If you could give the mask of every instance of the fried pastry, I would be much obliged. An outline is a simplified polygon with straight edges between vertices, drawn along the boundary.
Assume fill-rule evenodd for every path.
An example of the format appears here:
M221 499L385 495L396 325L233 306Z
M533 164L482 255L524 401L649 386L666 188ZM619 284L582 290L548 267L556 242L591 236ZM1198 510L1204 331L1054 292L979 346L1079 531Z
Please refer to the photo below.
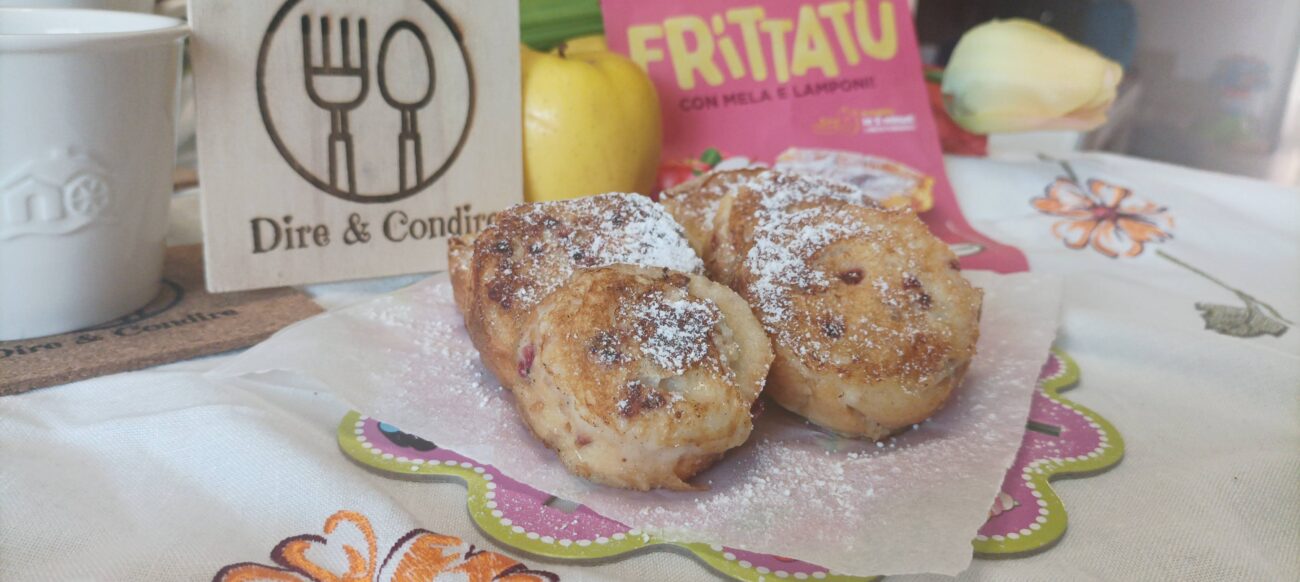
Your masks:
M637 194L607 194L575 200L517 205L495 215L493 222L473 239L452 239L449 243L449 268L454 295L482 361L508 388L517 380L515 355L524 322L544 298L567 281L579 269L621 263L664 268L685 272L702 273L702 264L685 239L681 228L657 203Z
M848 185L830 180L777 172L758 167L736 170L710 172L663 193L660 200L674 218L682 225L691 245L702 258L709 278L730 286L749 244L759 206L777 207L789 210L814 204L823 199L839 200L874 207L876 203L861 191ZM754 184L764 184L764 195L755 195ZM734 211L738 220L731 220ZM743 197L737 193L749 193ZM733 208L739 202L740 208Z
M463 316L467 316L470 312L473 294L473 275L472 263L475 235L450 238L448 242L448 269L453 291L453 297L458 310Z
M543 300L527 323L517 354L518 381L514 390L520 414L540 440L556 451L571 472L595 482L630 489L694 489L687 480L745 441L752 430L751 413L773 357L769 341L747 304L735 292L702 276L661 269L620 265L580 271Z
M778 403L820 425L843 434L880 439L924 419L939 409L960 383L975 352L982 293L961 276L956 256L909 209L885 210L853 187L829 180L765 170L746 170L709 175L664 194L665 204L697 242L707 240L703 254L711 276L728 284L747 300L773 342L775 358L766 389Z
M710 172L673 187L660 194L660 202L665 206L676 221L681 224L692 247L707 262L713 245L714 223L722 201L731 190L765 170L758 168L739 170Z
M456 303L485 365L514 393L519 412L534 434L557 454L572 472L595 482L632 489L691 489L688 479L746 440L752 430L751 412L773 359L770 341L746 302L730 289L702 277L703 267L678 226L663 208L643 196L612 194L570 201L516 206L497 215L492 224L474 239L452 239L449 248L450 272Z

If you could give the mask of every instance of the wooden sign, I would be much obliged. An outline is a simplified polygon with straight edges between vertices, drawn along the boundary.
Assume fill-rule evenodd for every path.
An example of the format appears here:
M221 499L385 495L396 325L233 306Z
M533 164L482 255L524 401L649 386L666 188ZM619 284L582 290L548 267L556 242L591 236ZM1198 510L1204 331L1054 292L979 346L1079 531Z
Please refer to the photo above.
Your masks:
M480 231L498 210L522 200L518 20L517 0L191 0L192 54L196 85L198 147L208 287L213 292L430 271L445 268L447 237Z

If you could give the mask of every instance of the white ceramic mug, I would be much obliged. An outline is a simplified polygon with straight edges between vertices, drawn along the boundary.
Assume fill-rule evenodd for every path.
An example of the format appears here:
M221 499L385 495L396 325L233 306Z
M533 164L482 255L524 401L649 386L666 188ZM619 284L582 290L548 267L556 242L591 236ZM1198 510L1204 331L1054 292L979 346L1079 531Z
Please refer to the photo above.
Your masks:
M159 292L175 155L174 137L181 50L189 28L179 20L155 15L91 10L0 8L0 341L66 332L109 321L143 307Z
M155 0L0 0L0 8L15 7L44 8L70 8L127 11L132 12L153 13L155 4Z

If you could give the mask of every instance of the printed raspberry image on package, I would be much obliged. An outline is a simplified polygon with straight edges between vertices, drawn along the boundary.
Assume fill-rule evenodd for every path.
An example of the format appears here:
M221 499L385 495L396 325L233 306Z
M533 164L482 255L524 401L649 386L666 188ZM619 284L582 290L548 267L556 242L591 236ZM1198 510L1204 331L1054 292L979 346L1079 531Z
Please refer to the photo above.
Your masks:
M973 231L962 217L944 170L942 152L923 77L923 70L908 4L900 0L833 0L829 1L731 0L662 1L602 0L606 39L611 50L623 53L647 71L658 92L662 113L664 144L659 186L664 189L712 169L761 163L803 173L827 175L856 185L888 207L908 206L920 213L935 234L955 247L965 267L1010 272L1026 269L1024 256Z

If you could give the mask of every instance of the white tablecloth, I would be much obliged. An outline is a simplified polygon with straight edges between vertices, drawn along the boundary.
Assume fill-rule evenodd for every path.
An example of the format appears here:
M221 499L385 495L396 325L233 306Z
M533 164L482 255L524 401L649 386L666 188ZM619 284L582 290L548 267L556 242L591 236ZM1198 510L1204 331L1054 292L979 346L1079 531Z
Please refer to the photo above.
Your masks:
M949 159L948 167L964 210L977 230L1025 250L1033 270L1063 273L1067 278L1066 307L1058 342L1082 367L1082 384L1069 396L1113 421L1128 443L1122 464L1099 477L1055 482L1070 515L1068 534L1051 550L1028 558L975 562L962 580L1300 580L1300 329L1245 339L1208 330L1195 304L1247 307L1247 300L1266 304L1287 320L1300 323L1300 192L1243 179L1108 155L1081 155L1070 163L1080 182L1099 180L1099 193L1130 187L1130 198L1153 202L1144 216L1173 238L1147 243L1137 257L1110 258L1094 247L1070 249L1053 229L1068 237L1085 218L1044 213L1047 189L1064 171L1058 164L1036 161ZM201 375L225 355L0 398L0 579L210 579L226 565L249 562L271 564L271 549L292 536L321 535L325 519L343 509L365 517L382 553L403 533L419 528L454 536L572 580L713 579L711 571L679 553L652 552L609 563L578 566L519 555L479 534L466 512L462 485L392 480L363 470L342 456L335 442L336 425L347 408L327 394L277 385L272 379L215 382ZM328 308L343 305L415 281L416 277L312 287L310 291ZM175 204L173 242L197 241L197 212L193 197L180 197ZM312 549L316 563L342 565L347 560L338 543ZM1187 266L1157 255L1159 249Z

